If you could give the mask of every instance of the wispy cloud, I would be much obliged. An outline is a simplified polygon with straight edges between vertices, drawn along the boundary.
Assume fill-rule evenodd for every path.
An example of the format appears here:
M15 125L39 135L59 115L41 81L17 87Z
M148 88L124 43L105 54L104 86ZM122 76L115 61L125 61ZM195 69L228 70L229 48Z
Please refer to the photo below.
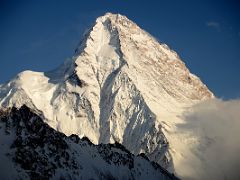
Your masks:
M191 165L192 169L189 169L193 177L189 179L200 180L204 179L219 180L227 179L236 180L240 180L240 174L239 170L240 164L240 158L239 154L240 150L240 104L240 100L236 100L224 101L218 99L214 99L197 105L193 107L191 111L186 112L185 116L186 124L178 126L185 132L190 132L192 136L198 139L196 146L192 148L192 152L196 155L197 158L191 158L185 161L185 167L189 167Z
M206 26L210 28L212 28L218 31L220 31L220 23L219 23L215 21L208 21L207 23L206 21Z

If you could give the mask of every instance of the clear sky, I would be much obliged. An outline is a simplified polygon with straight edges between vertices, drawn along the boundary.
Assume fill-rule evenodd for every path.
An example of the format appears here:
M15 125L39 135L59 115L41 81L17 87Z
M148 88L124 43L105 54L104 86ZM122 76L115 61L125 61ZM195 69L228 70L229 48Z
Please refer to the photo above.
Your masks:
M84 30L92 24L95 18L108 12L119 13L125 15L162 42L165 43L175 50L193 73L199 76L218 97L227 99L240 97L240 2L231 0L168 0L85 0L37 0L0 0L0 84L12 78L18 73L24 70L45 71L53 69L59 65L67 58L72 56Z

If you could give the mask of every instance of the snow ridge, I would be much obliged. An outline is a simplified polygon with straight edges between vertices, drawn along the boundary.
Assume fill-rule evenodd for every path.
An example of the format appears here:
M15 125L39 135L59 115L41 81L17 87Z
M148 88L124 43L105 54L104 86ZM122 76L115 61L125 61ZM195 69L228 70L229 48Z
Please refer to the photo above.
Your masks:
M5 161L5 166L0 168L1 179L34 179L38 176L38 179L119 179L146 179L146 177L153 179L179 180L175 176L169 173L157 164L149 161L144 155L139 156L135 156L125 149L125 147L117 143L113 144L107 144L93 145L85 136L82 140L76 135L66 136L62 133L56 131L43 122L43 120L26 106L22 106L20 109L12 108L0 112L0 126L1 142L0 159Z

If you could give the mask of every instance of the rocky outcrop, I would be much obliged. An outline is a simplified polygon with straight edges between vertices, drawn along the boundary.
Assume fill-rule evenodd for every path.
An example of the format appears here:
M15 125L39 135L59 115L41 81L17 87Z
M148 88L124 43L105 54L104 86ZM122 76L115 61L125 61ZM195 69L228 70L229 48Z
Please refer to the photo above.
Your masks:
M155 163L151 162L143 155L139 156L135 156L131 153L122 145L118 143L112 144L107 144L93 145L89 139L85 137L81 139L76 135L72 135L68 137L62 133L55 130L42 121L44 120L26 106L24 105L19 109L15 108L2 110L0 112L0 128L1 138L8 139L10 140L4 143L0 142L3 149L7 147L9 148L6 155L1 149L0 152L0 157L6 156L8 161L13 162L16 174L13 173L10 177L4 176L3 169L0 169L1 178L6 179L11 178L22 179L92 179L144 179L144 177L148 176L154 179L162 179L177 180L178 178L171 174Z

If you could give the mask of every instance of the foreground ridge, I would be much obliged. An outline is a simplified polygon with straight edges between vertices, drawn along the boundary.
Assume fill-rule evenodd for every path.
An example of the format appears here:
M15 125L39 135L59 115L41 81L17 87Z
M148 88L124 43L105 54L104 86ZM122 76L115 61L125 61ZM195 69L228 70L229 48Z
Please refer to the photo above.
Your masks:
M156 163L150 162L145 155L134 156L123 146L118 143L112 144L106 144L94 145L85 137L81 139L76 135L72 135L68 137L62 133L58 132L44 123L42 119L24 104L20 109L14 108L0 111L0 137L1 141L0 160L4 159L5 167L0 169L1 178L6 179L10 178L12 179L16 178L31 179L38 177L38 179L80 179L78 178L87 179L144 179L148 178L155 179L161 179L178 180L178 178L168 172Z

